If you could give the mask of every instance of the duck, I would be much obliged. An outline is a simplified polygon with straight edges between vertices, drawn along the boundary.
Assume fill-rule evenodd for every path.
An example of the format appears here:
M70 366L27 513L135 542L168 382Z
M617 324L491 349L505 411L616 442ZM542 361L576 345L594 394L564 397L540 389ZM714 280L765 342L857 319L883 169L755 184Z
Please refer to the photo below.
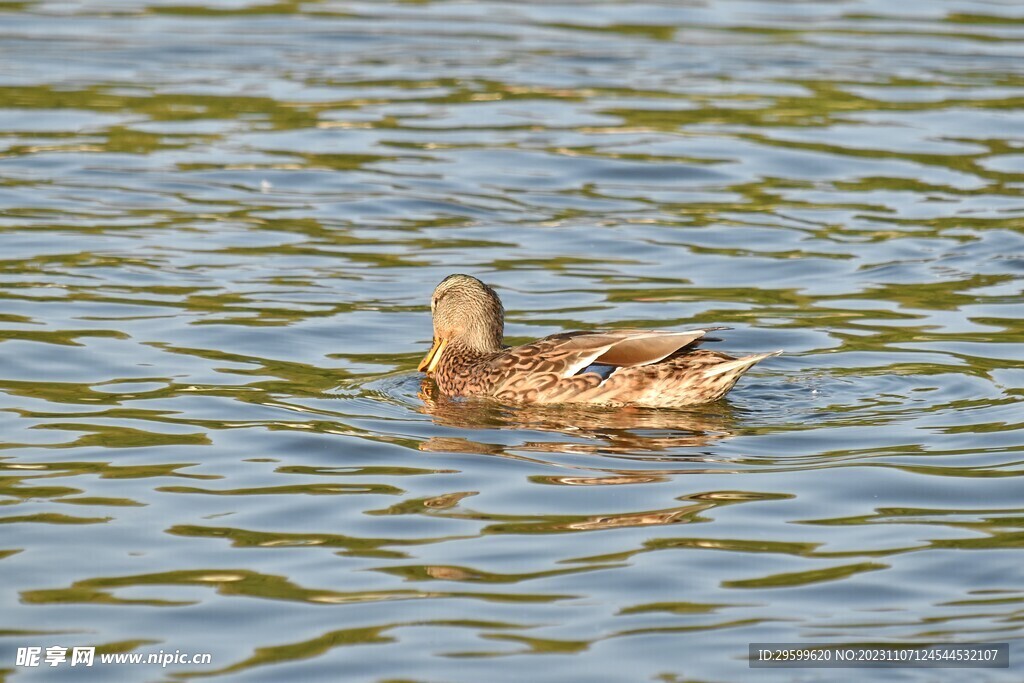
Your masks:
M442 395L461 398L483 397L514 404L583 404L669 408L714 402L725 396L741 376L760 361L783 353L779 351L736 357L721 352L699 348L702 343L722 341L707 334L729 328L713 327L683 331L620 329L562 332L519 346L504 346L504 308L496 290L473 276L459 273L444 278L436 287L431 298L433 344L416 369L433 379Z

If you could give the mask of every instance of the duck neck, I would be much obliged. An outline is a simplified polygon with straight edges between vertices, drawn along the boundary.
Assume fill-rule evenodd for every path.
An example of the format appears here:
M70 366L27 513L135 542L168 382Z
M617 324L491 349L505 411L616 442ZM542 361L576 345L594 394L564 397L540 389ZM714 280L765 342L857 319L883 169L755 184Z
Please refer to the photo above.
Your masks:
M477 356L483 356L495 353L502 349L503 330L501 325L497 326L470 325L459 334L452 337L451 343L458 346L460 352Z
M448 345L439 361L439 365L464 365L473 363L487 357L500 350L500 346L494 349L483 347L473 344L469 344L462 340L452 340Z
M434 373L434 379L443 393L452 396L465 396L475 393L471 388L474 375L478 374L476 368L494 354L466 344L460 341L453 341L445 348Z

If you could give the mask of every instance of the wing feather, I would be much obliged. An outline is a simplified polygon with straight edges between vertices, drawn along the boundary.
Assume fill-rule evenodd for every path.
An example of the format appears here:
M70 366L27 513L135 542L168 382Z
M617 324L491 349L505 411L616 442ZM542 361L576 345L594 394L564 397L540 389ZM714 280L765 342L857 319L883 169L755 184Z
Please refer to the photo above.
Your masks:
M597 363L626 367L641 366L659 362L682 348L706 335L706 330L695 330L686 332L636 333L630 334L614 344L595 359Z
M553 335L530 344L510 349L502 356L502 369L494 368L495 377L492 390L496 393L511 388L514 382L519 389L537 383L545 383L543 377L566 379L576 376L582 370L595 363L619 367L632 367L657 363L684 347L700 340L709 330L702 329L682 332L639 330L619 330Z

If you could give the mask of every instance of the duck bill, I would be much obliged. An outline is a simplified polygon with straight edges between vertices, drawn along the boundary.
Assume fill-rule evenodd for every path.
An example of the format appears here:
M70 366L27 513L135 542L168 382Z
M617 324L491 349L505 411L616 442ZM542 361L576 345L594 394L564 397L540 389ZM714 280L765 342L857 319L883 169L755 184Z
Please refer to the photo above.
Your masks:
M428 374L432 373L437 365L448 342L444 339L439 340L435 339L431 348L424 358L420 362L417 369Z

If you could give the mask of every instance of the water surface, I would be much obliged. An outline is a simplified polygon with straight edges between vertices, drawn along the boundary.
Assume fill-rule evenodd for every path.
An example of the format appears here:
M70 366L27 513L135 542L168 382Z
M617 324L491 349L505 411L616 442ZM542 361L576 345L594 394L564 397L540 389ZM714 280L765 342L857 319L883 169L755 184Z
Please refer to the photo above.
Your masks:
M977 0L810 3L712 0L685 3L245 2L27 0L0 3L0 468L0 671L12 680L398 680L747 681L864 680L865 670L748 670L748 642L1010 642L1012 669L970 672L970 681L1019 681L1024 653L1024 431L1024 299L1024 12L1016 1ZM576 328L729 326L729 352L788 351L754 369L723 403L685 411L523 408L444 400L414 370L430 341L429 295L436 282L458 270L493 283L505 301L512 342ZM99 652L210 652L211 666L15 667L14 650L24 646L96 646ZM870 672L898 681L967 680L956 670Z

